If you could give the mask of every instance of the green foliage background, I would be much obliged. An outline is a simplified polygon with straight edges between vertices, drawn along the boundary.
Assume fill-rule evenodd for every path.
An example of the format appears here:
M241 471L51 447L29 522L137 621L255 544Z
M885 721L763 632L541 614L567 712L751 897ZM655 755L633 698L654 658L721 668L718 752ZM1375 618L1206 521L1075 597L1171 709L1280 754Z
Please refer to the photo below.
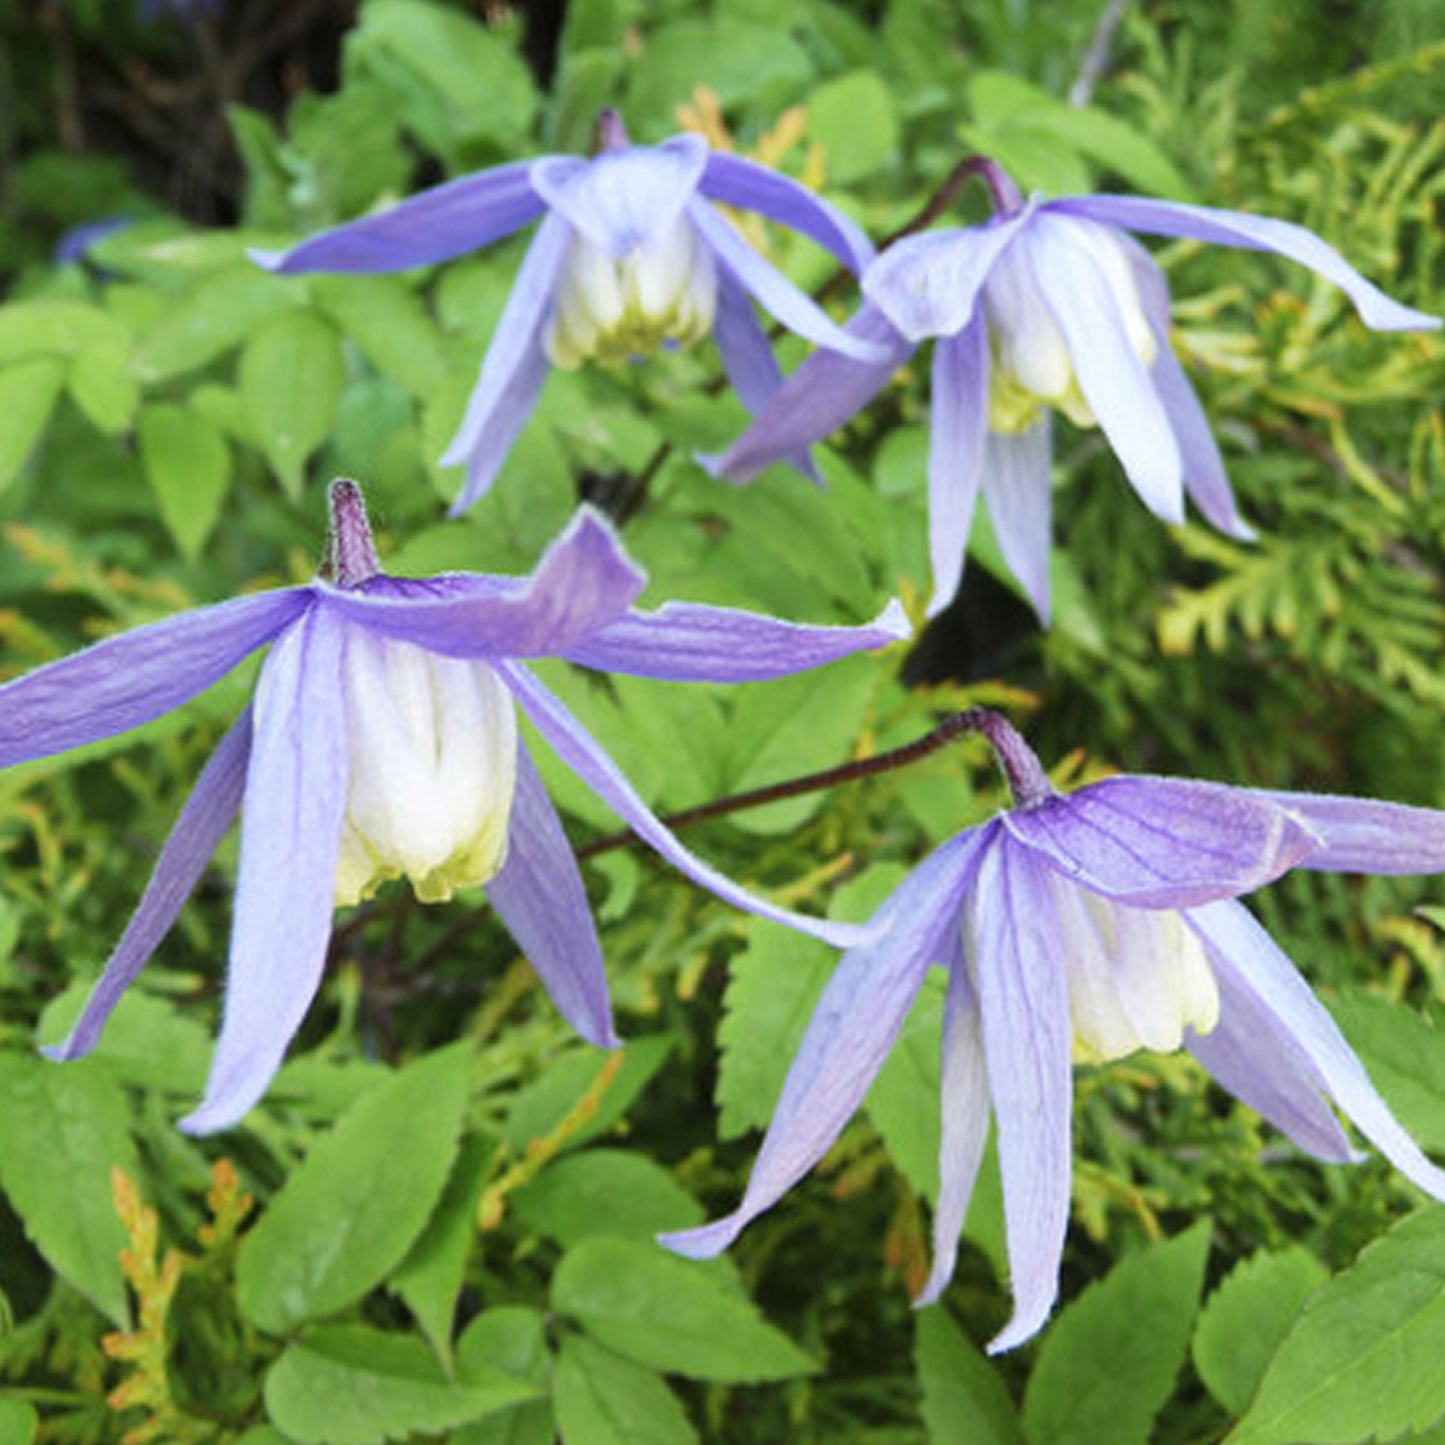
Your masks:
M996 1180L986 1177L943 1305L913 1314L936 1175L938 993L926 989L903 1042L826 1164L710 1266L677 1261L650 1240L733 1205L830 953L729 911L636 853L587 866L628 1049L609 1059L570 1038L500 926L469 903L422 910L399 887L339 922L324 992L267 1100L236 1130L196 1143L173 1127L201 1090L223 978L234 839L89 1060L58 1069L33 1052L62 1033L120 930L187 788L251 683L240 674L138 735L0 776L0 1440L349 1445L400 1439L470 1445L758 1445L1096 1445L1445 1440L1445 1225L1377 1160L1333 1170L1303 1160L1179 1056L1079 1071L1074 1209L1060 1313L1035 1344L993 1363L978 1351L1008 1312ZM7 676L176 609L311 575L329 476L362 479L391 571L527 570L582 496L613 508L659 602L680 595L815 621L862 621L898 591L917 615L928 585L924 544L925 369L914 365L823 454L826 493L777 468L744 490L713 483L690 461L740 428L709 346L620 371L555 375L493 493L464 520L440 521L457 476L433 465L456 422L525 241L402 277L273 279L245 257L476 167L550 150L585 150L596 107L616 103L641 142L675 131L680 110L824 190L878 237L906 222L963 153L986 150L1045 193L1109 186L1273 214L1312 226L1401 301L1441 311L1445 56L1434 3L1155 0L1126 7L1097 76L1086 59L1104 7L1017 0L590 0L573 6L546 86L525 60L521 17L437 0L366 0L288 103L240 103L222 61L240 18L144 22L125 0L0 0L0 638ZM1257 545L1157 523L1133 498L1097 434L1059 428L1055 630L1038 634L981 534L957 609L918 646L790 682L717 690L547 672L655 806L674 809L913 739L943 710L984 701L1008 707L1067 781L1115 766L1445 804L1445 425L1439 340L1368 333L1336 292L1283 262L1180 243L1158 249L1176 296L1176 342L1211 414ZM1444 895L1438 882L1298 875L1255 900L1424 1145L1445 1150ZM985 752L966 744L903 773L707 825L696 844L737 876L794 902L861 916L930 848L999 803ZM245 191L240 216L181 220L181 197L66 123L75 58L104 54L112 78L189 73ZM546 774L582 842L614 823L567 773ZM829 275L805 242L749 233L802 286ZM51 258L68 228L113 212L134 218L71 263ZM112 1198L115 1167L140 1191Z

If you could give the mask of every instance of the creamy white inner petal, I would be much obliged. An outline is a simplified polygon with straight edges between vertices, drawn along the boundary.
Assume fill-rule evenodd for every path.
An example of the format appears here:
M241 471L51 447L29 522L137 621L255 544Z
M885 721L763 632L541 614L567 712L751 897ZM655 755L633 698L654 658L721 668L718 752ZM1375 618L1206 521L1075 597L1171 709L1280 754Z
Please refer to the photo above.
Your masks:
M1029 429L1048 406L1060 409L1077 425L1088 427L1098 424L1081 390L1067 345L1035 279L1025 237L1006 248L990 270L981 295L990 340L991 362L989 426L997 432L1016 433ZM1131 348L1147 367L1154 360L1156 344L1123 241L1111 228L1087 219L1051 217L1053 225L1066 225L1069 239L1091 259L1102 275Z
M515 708L510 694L487 664L438 656L410 643L386 639L356 627L346 635L343 670L349 763L346 806L335 886L337 904L352 904L372 895L383 881L405 876L422 902L450 899L455 889L486 883L505 862L517 763Z
M571 370L590 358L610 366L652 352L667 342L688 346L711 332L717 305L717 267L711 250L702 242L690 220L683 214L657 234L646 238L624 256L614 258L578 232L573 237L559 277L552 314L544 330L543 343L549 360L558 367Z

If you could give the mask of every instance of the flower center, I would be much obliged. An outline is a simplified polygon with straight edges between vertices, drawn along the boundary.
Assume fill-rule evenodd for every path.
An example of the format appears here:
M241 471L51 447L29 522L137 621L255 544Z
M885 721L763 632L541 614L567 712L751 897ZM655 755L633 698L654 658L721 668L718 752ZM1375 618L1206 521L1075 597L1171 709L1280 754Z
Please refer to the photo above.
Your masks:
M486 663L442 657L409 643L378 637L359 627L347 630L342 679L347 719L349 762L346 806L335 885L337 905L353 904L371 896L382 882L405 875L422 903L447 900L456 889L485 883L499 871L506 858L509 819L516 779L517 738L514 706L509 692Z
M562 268L553 311L542 340L550 362L564 369L574 369L590 357L605 365L617 365L632 358L647 355L669 342L686 347L710 333L716 311L717 279L713 254L700 240L687 216L680 216L661 233L646 238L621 257L613 257L579 233L574 236Z

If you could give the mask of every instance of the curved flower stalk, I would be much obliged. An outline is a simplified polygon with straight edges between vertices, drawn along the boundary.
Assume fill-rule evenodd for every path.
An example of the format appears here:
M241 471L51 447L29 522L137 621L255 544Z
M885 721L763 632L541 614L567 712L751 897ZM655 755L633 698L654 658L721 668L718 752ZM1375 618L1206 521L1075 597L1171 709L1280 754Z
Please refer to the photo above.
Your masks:
M1429 1161L1392 1115L1333 1021L1291 963L1237 898L1295 867L1381 873L1445 871L1445 813L1345 797L1257 792L1192 780L1124 775L1059 796L1018 734L998 716L981 712L975 725L992 740L1014 791L1013 808L945 843L912 873L878 912L883 934L847 952L814 1011L738 1210L713 1224L661 1237L672 1249L697 1258L718 1253L821 1159L863 1100L932 965L948 969L942 1048L941 1186L934 1217L934 1264L918 1303L933 1302L948 1282L992 1115L997 1133L1015 1314L989 1347L996 1352L1021 1344L1041 1328L1055 1301L1070 1200L1072 1061L1118 1059L1140 1048L1189 1051L1228 1089L1315 1158L1337 1163L1356 1159L1331 1102L1411 1181L1445 1201L1445 1173Z
M740 482L827 435L848 420L926 340L933 340L929 473L929 543L934 582L930 616L946 607L958 589L976 501L982 493L1005 559L1043 621L1048 622L1051 491L1050 415L1060 409L1075 425L1100 427L1143 503L1166 523L1182 522L1186 493L1212 525L1243 540L1254 536L1240 516L1203 409L1169 344L1170 304L1165 275L1127 230L1265 251L1295 260L1344 291L1365 323L1376 330L1429 329L1440 320L1392 301L1310 231L1285 221L1167 201L1108 195L1024 201L1002 169L987 161L980 166L994 196L996 214L985 224L909 236L886 249L863 274L864 306L847 329L886 351L878 361L864 362L839 352L815 354L794 373L726 454L706 461L710 469Z
M282 253L254 252L254 260L278 273L391 271L438 263L485 246L537 220L541 222L485 357L462 423L441 462L468 468L451 514L465 512L491 485L539 395L550 364L572 369L589 358L612 364L713 334L732 386L750 411L758 411L781 384L781 373L749 300L755 300L783 325L815 344L867 360L876 348L849 335L750 247L711 202L752 210L813 239L856 275L873 257L872 245L850 219L794 181L761 165L711 149L699 135L682 133L656 146L631 146L617 114L604 110L599 120L600 153L590 158L556 155L496 167L434 188L381 213L321 233ZM790 459L811 472L805 451Z
M576 861L515 725L518 705L551 748L645 841L687 876L734 905L837 943L860 934L759 900L696 857L662 824L585 729L525 665L527 659L554 655L587 667L664 679L721 682L776 678L900 639L909 631L896 601L872 626L810 627L717 607L672 602L650 613L632 607L645 582L602 517L585 508L527 579L462 573L412 581L380 572L359 490L345 481L332 484L328 559L317 581L206 607L110 638L0 688L0 767L40 758L136 727L186 702L269 642L253 701L218 746L173 829L135 913L68 1039L49 1053L66 1060L89 1052L121 995L169 930L237 811L245 811L223 1020L204 1101L182 1126L197 1134L232 1125L263 1095L320 984L335 906L369 896L383 880L406 875L423 902L478 883L539 974L560 1012L593 1044L616 1045L602 957Z

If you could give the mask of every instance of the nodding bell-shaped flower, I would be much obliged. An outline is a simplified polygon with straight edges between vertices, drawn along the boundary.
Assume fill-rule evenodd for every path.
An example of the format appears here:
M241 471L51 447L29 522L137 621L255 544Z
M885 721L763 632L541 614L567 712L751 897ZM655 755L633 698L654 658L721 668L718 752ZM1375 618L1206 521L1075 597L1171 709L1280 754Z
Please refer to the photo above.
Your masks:
M204 1101L182 1126L198 1134L236 1123L263 1095L321 982L335 906L368 897L384 880L405 876L423 902L480 884L563 1014L589 1042L616 1045L601 952L576 860L516 726L519 707L548 746L644 841L691 879L738 907L844 945L861 931L787 911L750 894L688 851L653 813L587 731L525 665L528 659L553 655L587 668L666 679L720 682L774 679L900 639L909 632L896 601L873 625L810 628L731 609L675 602L649 613L632 607L645 582L602 517L585 508L527 578L457 573L420 581L381 573L358 487L339 481L331 487L331 534L322 574L312 584L241 597L117 635L0 687L0 767L51 755L129 730L183 704L268 643L253 701L220 743L176 823L138 907L67 1040L46 1052L66 1060L93 1049L113 1008L171 927L237 812L244 813L224 1014Z
M1242 540L1254 536L1239 512L1205 414L1169 343L1170 297L1164 274L1128 230L1271 252L1298 262L1343 290L1366 325L1378 330L1429 330L1439 319L1393 302L1309 230L1283 221L1180 203L1113 195L1025 200L999 166L983 160L975 168L992 192L995 214L986 224L910 235L890 246L869 266L861 282L866 302L847 329L884 352L870 363L837 351L815 353L792 375L724 456L703 459L713 472L744 482L773 462L792 457L848 421L925 341L933 340L929 464L929 544L934 583L930 616L946 607L958 589L977 499L987 506L1004 559L1043 621L1048 622L1052 475L1051 414L1058 409L1077 425L1100 427L1142 502L1166 523L1182 522L1186 494L1211 524Z
M1261 792L1184 779L1120 775L1060 796L1020 736L999 716L979 709L972 725L991 741L1013 792L1013 807L937 848L900 886L875 917L881 934L847 951L814 1010L738 1210L707 1226L662 1236L671 1248L695 1258L717 1254L820 1160L858 1108L902 1029L926 975L935 964L949 971L942 1034L940 1184L933 1222L934 1264L918 1302L930 1303L946 1288L992 1120L996 1131L1015 1314L989 1347L996 1352L1020 1345L1042 1327L1054 1304L1070 1205L1072 1062L1119 1059L1139 1049L1189 1050L1217 1081L1317 1159L1345 1164L1357 1158L1330 1105L1336 1106L1413 1184L1445 1201L1445 1173L1426 1157L1389 1110L1331 1017L1295 968L1238 898L1294 867L1388 874L1445 871L1445 812L1339 796Z
M751 210L811 238L857 275L874 255L870 241L846 216L792 180L763 166L710 148L698 134L681 134L654 146L632 145L616 113L604 110L598 121L598 152L589 158L553 155L489 169L422 193L386 211L323 232L282 253L254 252L255 261L278 273L394 271L435 264L479 248L541 220L482 366L459 430L442 459L443 465L466 465L466 477L451 512L464 512L490 487L539 395L550 364L571 370L590 359L608 365L647 355L663 345L687 346L711 333L733 388L749 411L757 412L781 384L781 374L752 301L787 328L815 344L865 360L881 355L881 348L847 333L752 248L713 203ZM787 458L811 475L812 465L802 451Z

